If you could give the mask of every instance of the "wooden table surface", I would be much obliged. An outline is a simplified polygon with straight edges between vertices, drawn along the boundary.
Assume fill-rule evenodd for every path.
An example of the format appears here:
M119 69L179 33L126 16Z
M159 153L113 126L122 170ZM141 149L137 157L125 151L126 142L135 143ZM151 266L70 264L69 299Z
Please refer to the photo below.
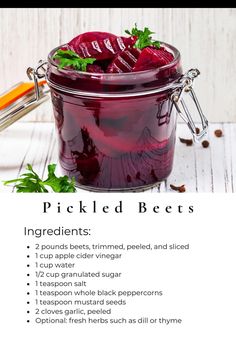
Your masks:
M190 138L190 132L185 124L179 123L177 129L177 137L174 164L172 172L168 179L149 191L152 192L174 192L170 188L170 184L180 185L185 184L187 192L236 192L236 123L210 123L209 132L207 138L210 143L209 148L203 148L201 144L196 144L192 146L187 146L179 141L179 136L186 138ZM24 170L27 163L32 164L36 172L42 176L46 176L46 169L48 164L53 162L57 163L58 158L57 153L57 143L55 132L54 123L47 122L17 122L5 130L0 133L0 192L14 192L13 188L2 185L2 180L6 180L18 177ZM214 129L222 129L224 137L218 138L214 135ZM56 174L60 174L59 166Z

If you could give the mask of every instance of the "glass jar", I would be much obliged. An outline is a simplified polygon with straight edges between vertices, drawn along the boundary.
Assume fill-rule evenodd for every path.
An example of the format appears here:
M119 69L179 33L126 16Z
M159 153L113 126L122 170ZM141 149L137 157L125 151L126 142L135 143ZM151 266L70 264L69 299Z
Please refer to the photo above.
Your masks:
M202 112L192 87L194 78L200 73L194 68L183 75L180 54L176 48L168 44L162 43L164 47L174 55L174 59L171 63L160 68L137 72L114 74L82 72L70 69L59 69L52 57L60 46L51 51L46 62L41 61L36 69L30 68L26 71L30 77L34 79L36 96L34 101L40 101L40 95L38 79L45 77L50 90L58 140L59 154L59 161L63 173L70 177L74 177L78 186L85 189L99 191L118 191L141 190L151 187L164 180L170 175L173 164L176 134L177 113L181 116L189 126L195 140L202 138L207 129L207 121ZM197 108L201 119L202 128L197 134L195 125L184 99L185 94L190 94Z
M174 47L166 46L175 56L173 63L158 69L131 73L109 74L80 72L72 70L59 70L52 58L57 48L50 53L48 59L47 81L50 87L59 145L59 161L63 172L69 176L74 176L78 185L95 190L118 190L141 189L152 186L168 177L172 169L174 153L176 128L176 110L171 110L170 94L173 89L172 85L182 74L179 52Z

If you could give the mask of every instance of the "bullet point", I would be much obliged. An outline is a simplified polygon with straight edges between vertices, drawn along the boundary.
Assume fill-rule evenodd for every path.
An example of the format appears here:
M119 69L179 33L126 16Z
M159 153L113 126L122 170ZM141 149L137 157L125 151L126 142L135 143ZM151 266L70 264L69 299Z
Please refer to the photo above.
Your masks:
M31 248L29 247L31 246L27 246L27 249Z
M30 313L30 311L27 311L27 313Z
M27 258L31 257L29 256L31 255L27 255Z
M31 283L27 283L28 287L30 284Z
M30 321L31 320L27 320L28 324Z
M30 304L29 300L28 302L27 300L27 304Z
M27 263L27 267L30 267L29 263L28 265Z
M29 291L28 293L27 291L27 295L30 295Z
M30 274L27 274L27 276L30 276Z

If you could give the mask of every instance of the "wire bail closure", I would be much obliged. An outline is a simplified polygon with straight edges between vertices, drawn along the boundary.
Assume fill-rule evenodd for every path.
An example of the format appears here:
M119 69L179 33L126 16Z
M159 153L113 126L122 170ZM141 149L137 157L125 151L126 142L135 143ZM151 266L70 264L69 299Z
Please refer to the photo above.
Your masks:
M29 79L34 81L35 93L35 101L39 101L40 97L41 97L38 83L38 79L46 78L45 77L46 73L46 69L45 66L47 65L47 61L40 60L38 63L37 67L35 69L31 67L28 67L26 72ZM48 90L47 92L49 92Z
M201 72L197 69L190 69L179 79L178 83L183 85L179 87L171 94L171 99L178 113L188 126L193 136L194 142L200 142L202 138L206 135L208 128L208 121L203 113L199 103L193 87L194 80ZM196 107L201 121L202 129L197 134L197 128L194 122L187 106L185 102L183 97L187 92L193 101Z

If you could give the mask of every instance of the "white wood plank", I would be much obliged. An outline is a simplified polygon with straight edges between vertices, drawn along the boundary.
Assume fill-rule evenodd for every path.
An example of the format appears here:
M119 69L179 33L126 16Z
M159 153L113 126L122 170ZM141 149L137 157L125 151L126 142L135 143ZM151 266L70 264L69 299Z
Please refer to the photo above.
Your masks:
M149 191L153 193L163 192L176 193L170 189L170 184L180 185L185 183L187 192L235 192L236 180L236 153L234 148L236 140L236 124L211 124L208 137L210 144L209 148L204 149L200 144L188 147L179 142L178 136L186 138L192 137L186 125L181 123L177 128L177 136L174 163L173 170L168 179ZM57 140L55 130L54 123L39 123L19 122L0 133L0 142L1 146L0 153L0 181L18 177L25 168L27 163L31 163L40 176L46 176L47 171L46 166L51 163L58 163L58 155ZM214 132L217 128L222 128L224 136L220 138L215 137ZM12 187L6 187L0 182L0 192L12 192ZM61 175L60 168L58 165L56 174Z
M232 192L234 191L233 182L233 175L232 160L233 154L231 153L236 153L235 150L233 150L232 146L234 145L233 140L231 134L231 125L229 124L223 123L222 125L223 137L218 138L216 137L214 138L221 140L224 145L224 154L225 174L225 188L226 192ZM215 124L215 129L218 129L218 124Z
M167 184L166 184L168 192L175 192L169 188L171 184L178 186L185 184L186 190L188 192L197 192L197 184L195 156L195 150L194 146L187 146L179 141L179 137L186 138L191 138L191 135L186 125L181 123L177 127L177 135L175 151L174 162L173 169L171 174L167 180Z
M0 192L11 192L13 188L2 185L2 181L12 179L18 177L21 171L24 161L25 156L28 152L31 143L32 143L34 132L34 124L15 124L10 127L4 131L0 133L0 141L1 145L0 158Z
M83 32L84 32L83 20L84 14L83 9L78 10L76 9L72 10L67 8L61 8L60 21L60 39L59 43L62 44L66 43L69 41L74 37Z
M224 145L223 138L216 138L214 135L214 130L216 129L216 125L214 124L210 124L208 137L209 137L210 146L209 148L211 152L212 171L213 183L213 191L217 193L220 192L218 193L226 192L228 186L225 181L226 177L225 159L224 156ZM222 130L222 124L217 125L217 129L218 127Z
M82 28L83 32L92 31L107 31L109 26L109 9L107 8L93 8L92 10L89 8L83 8L82 11L83 14L81 19L82 21Z
M196 191L199 192L213 192L214 188L213 186L212 165L211 152L210 147L204 149L200 141L199 143L195 143L193 146L195 154L195 158L196 180ZM208 140L208 135L206 135L203 140Z
M236 151L235 147L236 143L236 124L230 124L230 128L231 144L231 149L230 147L231 153L231 175L232 191L235 192L236 192Z
M109 21L107 22L108 26L107 26L109 31L115 34L120 35L122 30L121 25L122 8L110 8L109 11Z
M24 161L24 166L28 163L32 164L32 165L37 173L38 173L41 177L43 173L45 168L47 156L49 151L49 147L53 136L51 132L52 126L51 124L40 123L39 127L38 125L37 125L34 131L33 140L35 142L31 143L31 144Z
M51 123L40 123L19 123L13 125L2 133L1 139L5 140L7 145L7 149L1 149L2 159L1 164L4 164L4 166L1 165L0 170L1 175L0 178L4 180L16 178L24 171L27 164L28 163L32 164L36 172L41 176L44 170L49 149L50 141L54 139L51 131L53 127ZM3 191L11 191L11 187L4 187Z
M0 9L0 48L2 52L1 55L0 72L1 76L0 87L0 93L7 89L10 86L22 80L27 81L26 71L27 67L36 65L40 59L46 59L50 50L59 44L60 32L60 9L52 9L48 8L40 9L26 8L22 9L13 8L11 9Z

